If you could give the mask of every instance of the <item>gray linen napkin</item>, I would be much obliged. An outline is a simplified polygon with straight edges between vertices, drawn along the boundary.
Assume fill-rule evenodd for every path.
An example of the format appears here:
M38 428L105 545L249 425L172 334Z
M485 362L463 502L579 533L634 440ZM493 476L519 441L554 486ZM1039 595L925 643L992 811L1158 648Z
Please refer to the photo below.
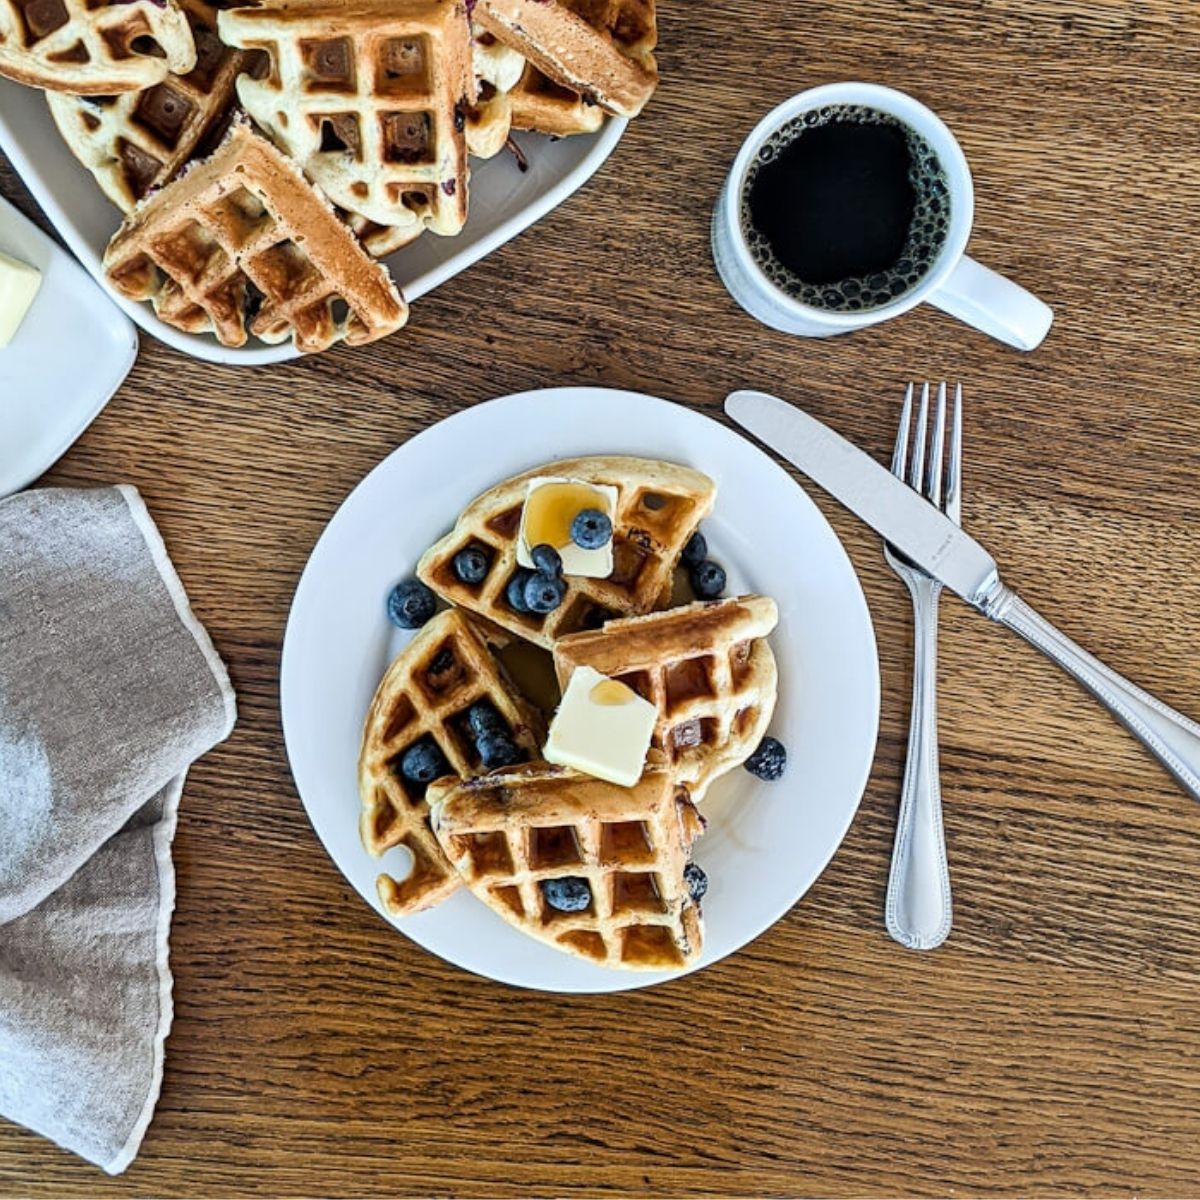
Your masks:
M27 492L0 502L0 1113L115 1174L124 1170L136 1154L159 1098L164 1044L172 1014L168 937L175 890L170 848L185 773L194 760L229 734L235 719L234 695L223 665L194 615L146 508L134 488L58 489Z

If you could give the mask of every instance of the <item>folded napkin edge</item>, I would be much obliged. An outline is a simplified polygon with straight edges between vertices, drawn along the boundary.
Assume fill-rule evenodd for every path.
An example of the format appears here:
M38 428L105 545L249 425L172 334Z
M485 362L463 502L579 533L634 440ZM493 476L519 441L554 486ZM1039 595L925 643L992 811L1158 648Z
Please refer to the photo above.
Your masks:
M162 817L153 830L153 846L159 881L159 902L155 941L156 970L158 977L158 1020L153 1039L151 1078L144 1103L120 1152L108 1164L100 1164L107 1174L115 1176L123 1173L135 1158L156 1111L161 1091L165 1058L165 1041L173 1022L173 975L169 966L170 930L176 902L176 879L171 849L177 823L178 811L187 771L174 778L164 802Z
M232 730L237 718L236 697L226 668L207 631L194 614L182 583L167 551L164 541L137 488L129 484L117 484L116 488L123 498L136 525L142 536L160 577L170 596L180 621L191 634L207 664L223 700L226 718L222 741Z
M173 977L169 963L170 927L176 901L176 879L171 850L186 771L173 782L161 820L152 833L160 893L155 943L158 980L158 1024L154 1034L152 1073L145 1101L120 1152L102 1168L111 1176L123 1174L137 1155L156 1110L161 1091L165 1054L165 1042L173 1021ZM222 697L226 718L223 736L230 734L237 719L236 696L225 666L204 626L197 619L160 533L137 489L128 483L116 486L137 526L182 624L191 634L206 663Z

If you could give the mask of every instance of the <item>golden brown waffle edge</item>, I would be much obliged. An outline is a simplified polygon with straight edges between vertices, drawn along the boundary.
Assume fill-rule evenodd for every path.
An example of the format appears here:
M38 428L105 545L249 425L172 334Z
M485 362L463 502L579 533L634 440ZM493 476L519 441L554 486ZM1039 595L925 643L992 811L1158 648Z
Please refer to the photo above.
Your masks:
M190 331L213 330L224 345L242 346L249 330L270 344L291 337L301 351L322 350L340 339L354 346L380 338L405 324L408 308L384 267L369 257L323 195L304 178L298 166L242 122L235 122L223 143L208 159L196 162L171 183L145 197L127 217L105 252L105 277L118 292L133 300L151 300L160 318Z
M500 770L478 780L437 782L429 792L432 825L443 850L473 894L516 929L556 949L608 967L633 970L678 970L694 964L701 951L703 935L699 909L690 896L684 878L691 843L703 823L662 762L652 762L634 788L623 788L541 762ZM574 913L559 912L546 903L542 882L566 876L587 879L591 895L588 909Z

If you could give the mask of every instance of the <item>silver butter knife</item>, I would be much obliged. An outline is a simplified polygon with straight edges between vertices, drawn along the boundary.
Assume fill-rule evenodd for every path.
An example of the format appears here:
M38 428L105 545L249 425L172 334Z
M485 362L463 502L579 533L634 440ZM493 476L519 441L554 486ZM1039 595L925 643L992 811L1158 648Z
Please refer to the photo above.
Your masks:
M1074 643L1001 581L996 562L979 543L860 449L806 413L776 397L756 391L736 391L727 397L724 408L732 419L793 464L936 579L993 620L1012 629L1064 669L1097 698L1162 762L1194 799L1200 800L1200 726L1125 679Z

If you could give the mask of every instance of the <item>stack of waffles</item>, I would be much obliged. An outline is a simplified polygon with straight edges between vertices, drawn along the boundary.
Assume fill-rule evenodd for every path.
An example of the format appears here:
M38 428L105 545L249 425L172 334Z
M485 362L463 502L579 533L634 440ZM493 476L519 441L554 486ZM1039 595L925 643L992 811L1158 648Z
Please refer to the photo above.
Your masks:
M775 603L761 595L682 603L678 578L682 553L713 506L717 488L706 475L671 463L626 457L589 457L552 463L496 485L465 507L451 531L424 553L416 574L447 605L401 651L383 677L366 718L359 764L362 842L374 857L401 845L407 851L408 873L401 879L379 875L379 897L387 913L400 918L440 903L462 886L519 931L564 951L613 968L675 970L695 964L703 948L699 898L689 884L693 843L705 827L698 805L714 780L744 762L760 744L774 711L777 688L776 662L766 640L778 621ZM523 655L542 655L564 690L576 668L588 667L623 683L653 705L658 715L641 779L628 788L541 759L554 696L534 702L517 681L515 665ZM543 616L513 609L508 586L517 571L523 512L532 482L549 477L611 491L613 569L605 579L565 575L562 601ZM482 762L474 715L481 700L497 715L520 760L489 771ZM416 783L401 767L406 755L422 744L433 747L443 777ZM555 882L585 883L586 904L566 910L546 899ZM483 554L487 570L464 583L454 564L467 547Z
M125 218L105 260L109 281L124 295L149 301L164 322L189 332L212 332L224 345L241 346L251 335L315 351L339 341L369 342L403 326L408 313L383 264L371 261L395 252L426 232L454 237L467 222L471 160L500 154L515 129L560 137L597 131L607 113L636 116L656 87L654 0L265 0L253 5L224 0L0 0L0 74L44 90L60 134ZM247 254L213 208L241 187L288 237L271 245L285 272L251 268L260 246ZM197 163L208 168L203 186L190 179ZM227 175L240 179L218 195Z

